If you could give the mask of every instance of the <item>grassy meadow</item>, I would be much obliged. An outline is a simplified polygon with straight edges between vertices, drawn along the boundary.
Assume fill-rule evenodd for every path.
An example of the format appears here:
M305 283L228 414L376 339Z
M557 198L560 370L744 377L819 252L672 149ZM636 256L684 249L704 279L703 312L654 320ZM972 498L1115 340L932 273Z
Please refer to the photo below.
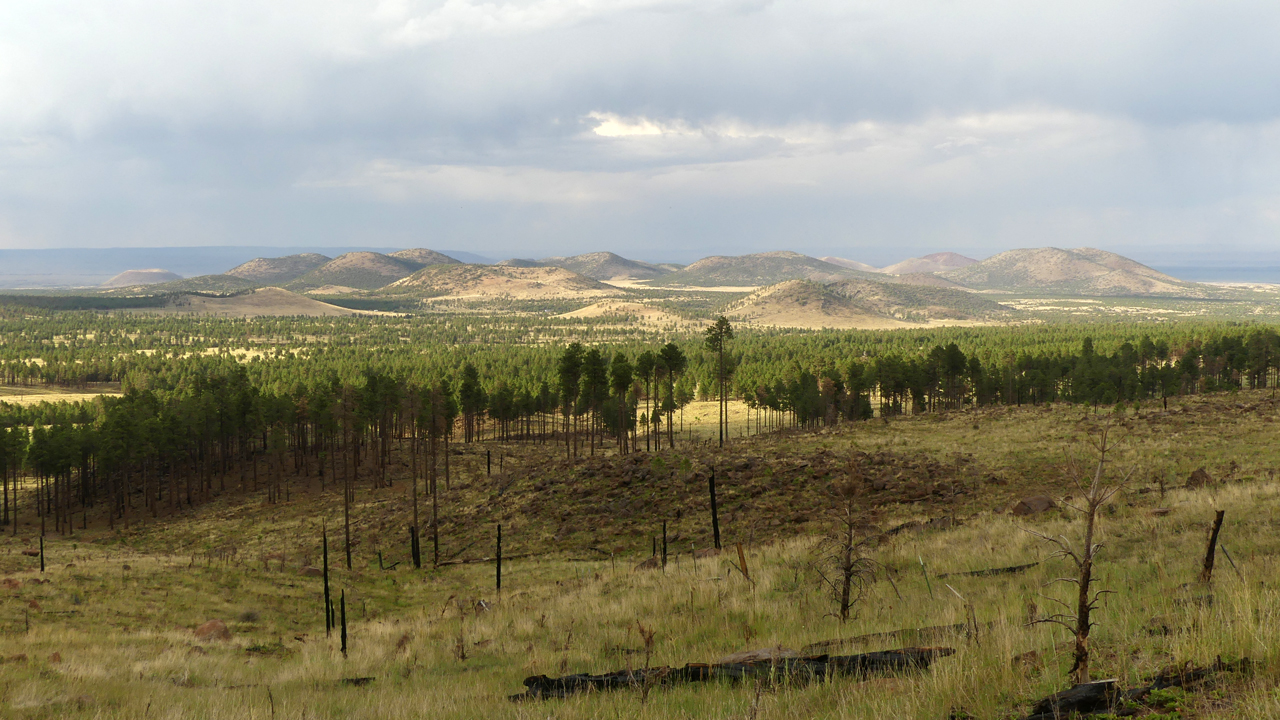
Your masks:
M750 581L736 569L737 551L694 559L692 550L710 545L706 514L692 503L682 517L666 571L634 569L651 554L650 539L667 511L656 494L666 486L632 483L625 496L649 502L615 534L607 527L575 527L575 517L603 501L606 479L573 475L552 460L564 448L485 445L506 461L499 478L483 474L475 447L459 456L445 506L489 509L448 524L448 557L477 559L493 555L492 521L507 527L502 594L496 592L491 561L412 570L405 552L410 494L403 476L385 490L358 489L353 571L345 570L338 494L299 477L287 501L268 505L263 494L230 494L205 506L109 530L92 519L72 536L46 535L47 572L21 551L37 547L40 525L28 512L0 540L0 714L17 718L919 718L1016 718L1040 697L1069 686L1070 635L1053 624L1027 624L1072 597L1073 587L1050 582L1071 572L1052 546L1027 531L1078 540L1083 523L1064 508L1018 519L1005 511L1026 494L1080 496L1063 459L1088 456L1082 438L1103 421L1127 439L1107 468L1114 479L1131 472L1126 489L1101 513L1096 588L1112 590L1095 616L1093 676L1133 685L1169 664L1249 657L1260 664L1249 677L1229 675L1195 693L1169 693L1159 711L1182 718L1272 718L1280 716L1280 590L1277 586L1277 404L1268 394L1245 392L1114 411L1065 406L985 409L735 440L726 450L684 448L639 456L680 476L689 467L732 465L743 457L765 459L887 452L956 469L948 481L965 492L907 502L876 503L867 489L864 533L873 540L866 554L880 566L849 622L842 624L814 569L833 514L812 513L801 522L779 523L800 495L764 495L729 521L730 501L721 510L727 548L743 541ZM945 644L957 650L921 674L863 680L843 678L807 686L707 684L583 695L564 700L510 702L525 677L713 661L733 651L781 646L799 651L809 643L902 629L963 623L972 604L978 631L913 643L912 637L851 640L836 653L849 654L919 644ZM321 579L299 573L320 563L321 522L328 523L334 593L344 589L350 631L348 656L324 629ZM533 499L571 482L600 484L601 496L554 495L559 522L517 515ZM1214 510L1226 513L1217 565L1211 587L1196 583ZM798 492L815 506L835 509L827 491L838 475L805 478ZM223 619L233 634L228 641L199 641L191 630L209 619ZM941 574L1036 563L1021 575L938 578ZM954 517L954 527L883 532L908 521ZM1191 470L1203 466L1218 482L1207 488L1182 489ZM724 473L720 491L732 499L738 476ZM655 633L647 653L641 631Z

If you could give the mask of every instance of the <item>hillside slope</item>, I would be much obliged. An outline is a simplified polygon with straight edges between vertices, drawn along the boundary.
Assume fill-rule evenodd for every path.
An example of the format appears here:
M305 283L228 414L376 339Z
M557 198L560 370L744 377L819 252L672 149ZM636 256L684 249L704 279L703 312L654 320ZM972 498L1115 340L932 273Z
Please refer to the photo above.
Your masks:
M382 295L415 295L423 298L460 299L506 298L513 299L561 299L618 296L618 290L595 280L562 268L550 267L525 268L505 266L458 265L429 266L382 289Z
M253 317L276 316L343 317L361 314L357 311L336 306L276 287L263 287L227 297L211 297L199 295L181 294L174 296L166 306L132 311L166 315L206 315L220 317Z
M227 271L225 275L236 277L259 284L269 284L286 283L330 262L332 258L318 253L303 253L273 258L256 258Z
M847 268L870 273L879 273L880 269L862 262L831 256L825 256L817 259L825 262Z
M304 292L323 288L340 292L344 290L376 290L412 274L422 267L419 263L374 252L363 251L344 254L288 283L285 287L291 290Z
M389 253L387 256L416 264L420 267L442 264L462 264L457 260L434 250L423 248L412 248Z
M563 268L597 280L617 280L624 279L637 280L657 278L672 273L669 269L656 265L628 259L611 252L595 252L568 257L550 257L538 261L539 265Z
M1105 296L1151 295L1203 297L1212 294L1207 287L1179 280L1116 254L1091 248L1068 250L1049 247L1007 251L965 268L939 273L943 277L973 289L1018 292Z
M734 256L715 256L702 259L678 271L669 274L652 282L653 286L730 287L756 287L772 285L790 280L807 280L822 282L851 278L874 279L874 274L843 267L794 252L783 251Z
M988 299L965 291L853 279L824 284L807 281L788 281L764 288L729 306L725 311L726 316L750 323L783 327L876 329L959 322L991 322L1010 319L1013 314L1011 310Z
M181 276L167 270L159 269L138 269L122 272L101 285L104 288L122 288L143 285L152 285L181 280Z
M943 252L925 255L919 258L911 258L880 269L879 272L896 275L920 273L928 273L943 272L963 268L977 263L980 261L952 252Z

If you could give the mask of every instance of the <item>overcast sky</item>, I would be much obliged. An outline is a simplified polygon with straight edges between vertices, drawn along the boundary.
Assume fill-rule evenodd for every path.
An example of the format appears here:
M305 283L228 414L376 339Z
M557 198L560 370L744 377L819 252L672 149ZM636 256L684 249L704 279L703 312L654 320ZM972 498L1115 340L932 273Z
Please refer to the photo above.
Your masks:
M647 260L689 261L705 255L788 249L882 264L937 249L983 256L1014 247L1093 245L1159 263L1195 258L1247 262L1246 253L1280 253L1280 2L905 2L714 0L347 2L275 0L48 2L0 3L0 247L227 245L428 246L502 257L560 255L606 249Z

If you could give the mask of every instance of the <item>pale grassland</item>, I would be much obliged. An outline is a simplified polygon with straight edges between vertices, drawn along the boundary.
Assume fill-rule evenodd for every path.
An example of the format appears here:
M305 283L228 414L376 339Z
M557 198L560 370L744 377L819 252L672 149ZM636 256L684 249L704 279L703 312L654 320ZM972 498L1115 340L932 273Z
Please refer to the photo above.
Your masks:
M1066 599L1068 591L1043 585L1067 568L1022 527L1072 536L1079 525L1055 513L1032 521L987 514L951 531L899 536L875 551L896 577L897 592L883 580L871 587L855 621L840 626L806 568L814 542L800 539L748 550L754 587L718 558L692 562L685 548L664 573L630 570L628 562L515 561L506 566L502 598L493 591L491 566L466 566L416 573L402 567L383 573L361 556L357 573L336 572L334 586L347 588L352 651L346 660L323 631L319 579L296 576L296 565L266 571L255 557L230 561L151 554L120 543L50 540L48 584L30 584L40 573L29 569L7 574L25 584L5 594L0 656L28 655L29 660L1 665L4 708L11 717L269 718L303 718L450 718L748 717L755 688L724 685L657 689L642 706L639 693L625 692L519 705L505 700L528 674L610 670L643 663L636 622L657 630L653 664L710 661L730 651L776 645L796 647L812 641L906 627L964 622L964 610L945 582L974 604L984 629L975 643L952 637L957 653L922 675L768 690L760 697L756 717L943 718L955 707L984 718L1006 718L1030 700L1062 687L1069 660L1063 632L1047 625L1024 626L1028 601L1049 607L1039 592ZM1280 486L1258 481L1206 491L1172 491L1164 500L1169 516L1148 515L1156 497L1130 494L1104 515L1100 583L1115 591L1098 617L1096 675L1133 682L1171 662L1247 656L1267 663L1259 675L1224 694L1196 696L1197 717L1275 718L1276 649L1280 641L1274 508ZM1239 565L1239 577L1221 557L1212 592L1195 586L1206 523L1215 507L1227 512L1222 539ZM919 557L933 574L1043 561L1042 565L1019 577L932 579L932 597L919 571ZM237 635L231 642L198 644L187 629L211 617L226 618ZM1027 672L1011 666L1010 657L1031 650L1049 651L1044 672ZM5 566L33 565L15 551L30 544L9 539L2 547ZM1142 629L1154 617L1163 615L1173 634L1152 636ZM277 536L304 531L305 523L287 522L258 532ZM368 687L339 687L341 677L376 677ZM1212 606L1180 602L1213 592ZM494 602L493 610L476 613L474 601ZM894 645L884 641L851 652ZM24 633L24 608L32 627ZM457 658L459 640L468 658Z
M120 387L118 383L101 383L87 389L72 389L53 386L0 386L0 402L21 405L34 405L43 402L77 402L91 400L101 395L120 395Z

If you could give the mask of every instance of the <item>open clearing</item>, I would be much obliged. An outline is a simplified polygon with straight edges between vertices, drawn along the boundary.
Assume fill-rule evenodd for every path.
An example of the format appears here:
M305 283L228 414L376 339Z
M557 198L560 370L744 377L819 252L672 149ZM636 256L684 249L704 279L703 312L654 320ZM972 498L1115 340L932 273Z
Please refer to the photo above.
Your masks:
M458 447L452 484L442 494L442 558L492 557L495 523L504 527L503 591L495 591L492 562L411 571L406 557L409 486L403 455L396 458L391 487L372 491L366 476L356 483L354 569L343 568L340 493L298 477L286 502L266 503L264 493L230 493L206 505L153 519L138 511L114 532L91 516L88 529L46 538L47 573L20 551L36 547L39 523L25 508L16 532L0 539L2 701L9 716L28 718L346 718L842 717L875 718L1021 717L1032 701L1064 687L1070 656L1062 629L1026 621L1050 612L1071 590L1046 584L1068 570L1029 530L1076 538L1081 524L1066 510L1015 519L1005 514L1013 499L1036 491L1061 499L1079 492L1063 473L1062 459L1097 421L1110 417L1128 437L1113 470L1138 469L1129 488L1101 515L1098 583L1111 591L1094 620L1095 675L1133 685L1171 663L1252 657L1258 669L1172 699L1183 718L1273 718L1280 714L1277 535L1271 510L1280 499L1280 449L1274 441L1280 407L1267 393L1243 392L1104 416L1080 406L990 408L740 439L722 451L700 444L658 453L560 460L564 447L501 442ZM965 624L966 610L958 594L975 607L977 637L956 630L930 640L958 651L922 674L799 685L712 684L605 693L534 703L508 702L526 676L709 662L733 651L810 643L915 627ZM866 551L883 568L848 623L841 625L814 574L816 540L832 516L798 507L831 508L829 491L854 456L886 470L887 489L864 488ZM324 636L321 580L298 571L320 563L321 522L328 522L334 589L345 591L351 651L343 658L338 633ZM751 582L735 569L736 552L694 560L691 551L711 544L704 501L705 482L692 475L719 467L722 531L728 548L743 542ZM1211 587L1195 583L1213 510L1226 511L1221 540L1235 562L1220 562ZM646 557L666 519L672 556L666 571L631 569ZM939 579L938 574L1038 563L1022 574ZM190 629L214 617L227 622L230 640L197 640ZM850 639L840 653L897 647L910 639ZM1182 489L1190 470L1203 465L1215 480L1208 488ZM934 526L885 532L907 521L933 519ZM484 451L494 455L494 475L484 473ZM640 631L655 633L648 656Z
M556 316L557 318L602 319L637 323L652 328L676 327L682 329L698 329L710 323L703 321L690 321L670 312L640 303L612 300L607 300L592 304L580 309Z
M34 405L44 402L77 402L91 400L101 395L119 395L121 392L119 383L92 383L87 388L71 389L61 388L54 386L0 386L0 403L7 403L19 405Z

